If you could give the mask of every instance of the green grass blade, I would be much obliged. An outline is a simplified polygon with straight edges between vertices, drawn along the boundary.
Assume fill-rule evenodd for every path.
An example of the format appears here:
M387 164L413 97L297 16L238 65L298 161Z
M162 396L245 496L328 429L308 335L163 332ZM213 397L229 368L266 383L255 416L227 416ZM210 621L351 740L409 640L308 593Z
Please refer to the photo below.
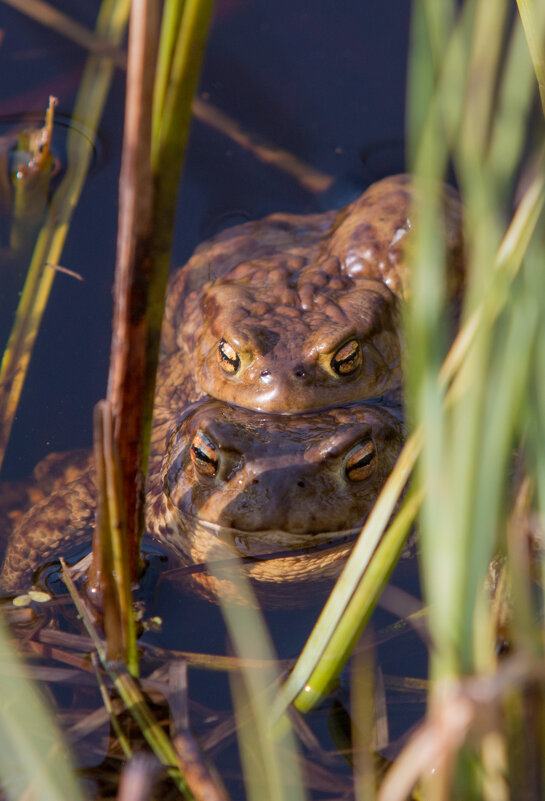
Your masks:
M489 147L486 162L487 172L494 184L500 197L504 197L510 190L513 180L513 172L528 132L528 119L531 109L532 98L535 91L535 81L524 32L520 20L516 18L507 48L502 80L498 90Z
M2 625L0 625L0 665L1 681L0 704L0 782L7 798L13 801L31 797L34 801L83 801L83 795L80 790L76 776L67 759L67 748L62 737L35 686L25 675L25 669L15 652Z
M241 752L248 795L252 801L260 799L267 801L304 801L306 794L300 769L297 746L289 721L284 714L277 721L271 713L274 689L278 681L278 672L275 668L273 647L257 601L237 559L233 558L228 564L224 559L217 562L209 561L209 570L224 584L236 587L237 603L229 602L223 593L218 594L221 608L235 652L240 659L244 661L240 671L240 681L233 684L234 698L241 721ZM256 669L248 666L247 659L261 659L263 667Z
M350 602L383 534L385 528L403 490L415 463L421 446L421 435L417 431L407 441L390 476L387 481L354 547L341 575L327 601L322 612L303 649L295 666L282 687L275 702L275 714L279 714L297 696L303 691L323 654L331 637Z
M384 535L367 569L360 580L352 597L326 645L316 666L310 675L304 689L295 699L293 703L301 711L306 712L318 703L326 694L346 663L363 629L367 623L404 547L409 532L418 512L422 495L411 494L406 499L391 525Z
M166 174L167 168L180 163L177 154L184 151L187 139L191 117L191 103L195 92L213 7L213 0L185 0L181 24L174 47L169 40L169 47L172 51L168 85L161 108L157 105L156 117L161 116L161 126L157 126L158 134L154 133L152 148L152 168L155 174L162 178L166 186L170 188L174 185L176 193L179 171L174 170L174 175ZM174 12L179 15L179 8Z
M538 84L542 108L545 115L545 60L542 35L542 26L545 15L543 4L537 3L532 0L517 0L517 5L524 29L529 51L533 65Z
M153 100L152 139L159 143L166 96L169 86L172 61L185 4L185 0L166 0L163 9L160 38L158 52Z

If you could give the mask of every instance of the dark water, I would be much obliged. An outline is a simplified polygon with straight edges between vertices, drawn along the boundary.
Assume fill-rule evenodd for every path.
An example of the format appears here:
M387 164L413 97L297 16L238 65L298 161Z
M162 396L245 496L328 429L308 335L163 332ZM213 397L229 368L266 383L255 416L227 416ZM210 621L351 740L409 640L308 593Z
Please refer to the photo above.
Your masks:
M410 4L406 1L316 0L312 3L283 0L219 0L200 85L200 95L244 126L334 178L328 193L314 195L278 169L264 164L223 135L196 120L193 124L181 189L172 266L183 263L198 243L226 225L278 211L305 213L341 205L374 180L404 169L404 105ZM117 193L124 98L124 75L117 71L96 145L96 158L74 217L62 258L62 265L83 275L83 283L63 274L56 278L17 415L2 479L23 478L46 454L91 444L91 408L105 394L110 338L111 296L117 217ZM69 116L86 54L77 46L1 4L0 25L4 35L0 49L0 123L5 131L11 121L31 112L41 114L50 93L59 97L59 116ZM155 641L187 650L225 653L225 633L219 612L213 605L174 594L167 581L160 581L152 593L158 613L169 623L168 635L158 635ZM316 617L318 605L295 614L269 613L269 623L280 657L296 656ZM403 636L378 648L382 671L396 675L420 675L426 658L418 640ZM192 699L224 710L229 704L225 677L192 669L189 674ZM422 711L421 703L399 704L394 697L389 712L391 740L401 736ZM91 27L98 4L83 0L56 0L55 7ZM326 749L335 748L328 733L329 704L311 717ZM397 575L410 591L415 590L414 569L403 565ZM372 625L377 631L396 619L379 609ZM4 322L13 314L13 308L1 308ZM349 696L343 684L339 698L347 705Z

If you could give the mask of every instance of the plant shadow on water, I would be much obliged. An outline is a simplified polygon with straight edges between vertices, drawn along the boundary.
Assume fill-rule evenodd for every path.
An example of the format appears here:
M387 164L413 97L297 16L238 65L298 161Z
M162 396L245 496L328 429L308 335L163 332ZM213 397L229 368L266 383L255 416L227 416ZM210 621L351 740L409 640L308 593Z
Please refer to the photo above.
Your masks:
M408 4L400 0L390 4L350 2L342 15L334 3L320 0L307 13L291 4L226 0L218 3L200 85L200 97L222 109L244 127L288 150L332 178L331 187L318 194L307 191L288 175L255 159L253 155L199 120L194 122L181 188L172 263L182 264L199 242L230 224L276 211L308 213L342 205L372 181L403 169L405 69L408 35ZM121 141L124 76L117 72L99 132L97 156L74 217L61 265L84 276L81 284L68 275L57 276L18 411L2 475L3 480L23 479L46 454L90 445L93 404L104 394L110 340L111 298L117 219L117 191ZM69 114L86 53L4 5L0 54L3 63L4 95L0 100L0 122L38 111L51 93L59 98L59 112ZM220 654L228 653L226 629L219 607L180 591L177 580L153 576L160 563L154 555L146 614L162 618L162 631L144 633L141 643L160 648ZM230 708L227 674L190 668L189 686L193 730L205 739ZM296 658L327 596L327 588L313 594L312 603L294 611L268 610L266 616L280 660ZM377 646L377 662L385 676L424 677L427 655L419 637L405 632ZM338 793L323 779L326 796L350 795L349 769L343 758L331 755L338 745L328 729L332 701L309 716L333 776L340 775ZM398 740L423 712L424 695L412 694L407 704L400 703L395 683L386 681L390 740ZM53 691L66 722L77 717L69 707L74 699L88 710L102 705L94 683L87 689ZM55 6L92 28L95 9L90 4L65 1ZM415 563L402 561L392 582L418 594ZM237 771L234 750L216 747L220 771L227 781ZM372 624L378 634L398 619L379 608ZM349 709L348 693L342 680L336 698ZM95 757L86 758L81 744L77 748L83 765L92 764ZM232 796L239 797L241 790L233 778ZM314 789L320 798L320 775L316 776ZM4 309L3 319L10 319L13 309Z

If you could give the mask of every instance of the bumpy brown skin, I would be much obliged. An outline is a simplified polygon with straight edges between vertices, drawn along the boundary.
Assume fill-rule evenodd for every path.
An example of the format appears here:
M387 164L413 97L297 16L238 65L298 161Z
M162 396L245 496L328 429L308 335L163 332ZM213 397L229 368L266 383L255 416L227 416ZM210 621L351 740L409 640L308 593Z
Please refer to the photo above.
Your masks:
M252 558L244 570L262 588L308 580L317 581L337 575L395 462L403 440L403 426L389 409L362 405L290 417L269 415L231 407L214 400L202 402L170 435L161 471L161 483L150 489L148 497L148 526L156 538L171 545L191 565L226 559L234 552ZM192 579L211 597L218 593L237 595L233 584L199 572ZM194 449L204 446L210 461L199 462ZM316 551L316 545L332 546Z
M1 504L4 497L0 494L0 521L3 537L9 537L0 574L0 591L9 594L27 589L37 568L75 548L91 542L95 522L96 496L95 477L92 456L88 450L61 454L51 454L36 466L31 481L8 486L9 493L18 503L16 514L9 513L9 495L3 492L7 504ZM193 382L188 372L184 353L162 358L156 395L150 452L148 484L149 492L156 492L160 481L161 464L165 451L165 436L184 409L189 409L194 401L203 397L203 393Z
M402 425L389 409L362 405L291 417L272 416L236 408L205 398L191 404L192 394L175 387L173 392L163 391L158 392L147 500L147 529L150 534L171 547L190 565L231 555L233 551L254 557L247 574L264 585L296 582L308 577L317 580L337 574L362 524L395 462L403 437ZM0 586L5 593L29 587L34 569L82 542L90 541L94 524L95 500L94 473L90 457L78 454L79 462L72 481L55 487L51 494L34 504L15 524L0 576ZM191 456L192 446L202 444L218 463L213 473ZM219 589L217 581L200 572L193 578L199 591L212 598ZM163 435L173 420L172 411L181 399L186 409L165 444ZM42 481L57 481L53 464L42 465ZM235 585L226 581L220 591L236 595ZM335 547L318 552L312 548L332 541ZM263 558L278 551L280 558ZM173 358L164 364L172 367Z
M408 262L412 225L411 204L417 190L410 175L391 176L371 186L360 198L339 211L309 216L277 215L230 229L201 246L189 262L172 279L165 319L164 350L187 349L197 382L211 396L246 408L283 414L296 413L378 397L401 386L401 351L399 303L410 292ZM443 208L452 298L460 293L463 281L461 204L454 190L441 186L438 190ZM335 369L335 355L346 351L356 347L355 358L340 371Z
M96 492L90 454L81 455L78 451L77 459L81 469L77 478L67 479L57 473L59 465L43 462L38 466L43 472L46 486L52 483L57 487L48 496L38 482L34 487L34 493L44 496L36 502L32 502L30 508L15 521L10 535L0 576L0 590L5 594L12 594L31 587L33 574L39 567L67 553L73 548L91 541L96 503ZM69 477L79 472L70 467ZM68 458L73 454L63 454Z
M406 299L410 291L410 251L414 222L412 205L419 192L435 192L439 205L443 207L444 239L448 267L449 293L452 298L458 298L463 288L465 275L463 253L462 207L458 193L446 184L420 187L408 173L383 179L371 185L361 197L339 211L327 247L328 254L338 257L343 266L343 272L353 280L357 281L362 278L371 278L383 281L398 298Z

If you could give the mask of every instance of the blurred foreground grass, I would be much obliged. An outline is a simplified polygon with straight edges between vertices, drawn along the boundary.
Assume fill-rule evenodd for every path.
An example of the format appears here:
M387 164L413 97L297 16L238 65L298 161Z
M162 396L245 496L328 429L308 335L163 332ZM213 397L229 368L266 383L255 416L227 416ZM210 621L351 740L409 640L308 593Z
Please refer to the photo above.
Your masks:
M508 3L467 2L458 10L455 3L422 1L415 3L410 78L409 146L413 171L426 182L443 178L449 164L457 179L464 205L467 282L458 341L462 355L448 361L449 382L442 367L451 333L444 278L436 269L442 258L439 214L430 192L419 198L411 300L406 313L408 368L406 377L409 418L422 432L422 449L414 481L426 491L418 521L422 581L429 614L431 688L427 719L384 782L380 798L403 798L417 779L425 776L422 790L424 798L507 799L542 797L545 786L540 757L545 747L543 698L534 690L543 682L543 526L544 410L545 240L543 226L543 122L535 73L542 73L545 14L544 3L520 3L523 20L511 18ZM532 727L531 759L524 756L519 737L524 726ZM536 704L529 717L527 701L531 694Z
M543 797L545 786L541 757L545 750L543 607L542 587L545 576L542 542L545 496L545 240L542 215L545 184L542 153L544 128L540 103L545 17L544 3L519 1L520 15L512 19L507 1L468 0L460 7L449 0L415 0L409 78L408 147L410 167L426 187L453 172L464 202L467 283L458 336L448 351L454 332L446 297L441 216L432 192L422 192L417 201L411 296L405 315L407 353L406 398L411 435L404 456L370 518L350 560L294 670L277 693L271 690L277 676L244 674L232 686L243 724L241 748L250 797L305 797L305 790L291 766L287 786L278 775L277 731L287 738L287 718L277 719L292 700L303 710L312 706L335 681L388 578L414 518L418 513L419 555L431 645L428 715L383 781L358 775L357 788L382 784L377 796L384 801L407 798L417 783L419 796L434 801L453 798L494 800ZM257 642L263 642L259 657L271 661L266 633L257 617L229 609L225 612L239 658L256 658ZM417 459L410 491L380 546L376 547Z

